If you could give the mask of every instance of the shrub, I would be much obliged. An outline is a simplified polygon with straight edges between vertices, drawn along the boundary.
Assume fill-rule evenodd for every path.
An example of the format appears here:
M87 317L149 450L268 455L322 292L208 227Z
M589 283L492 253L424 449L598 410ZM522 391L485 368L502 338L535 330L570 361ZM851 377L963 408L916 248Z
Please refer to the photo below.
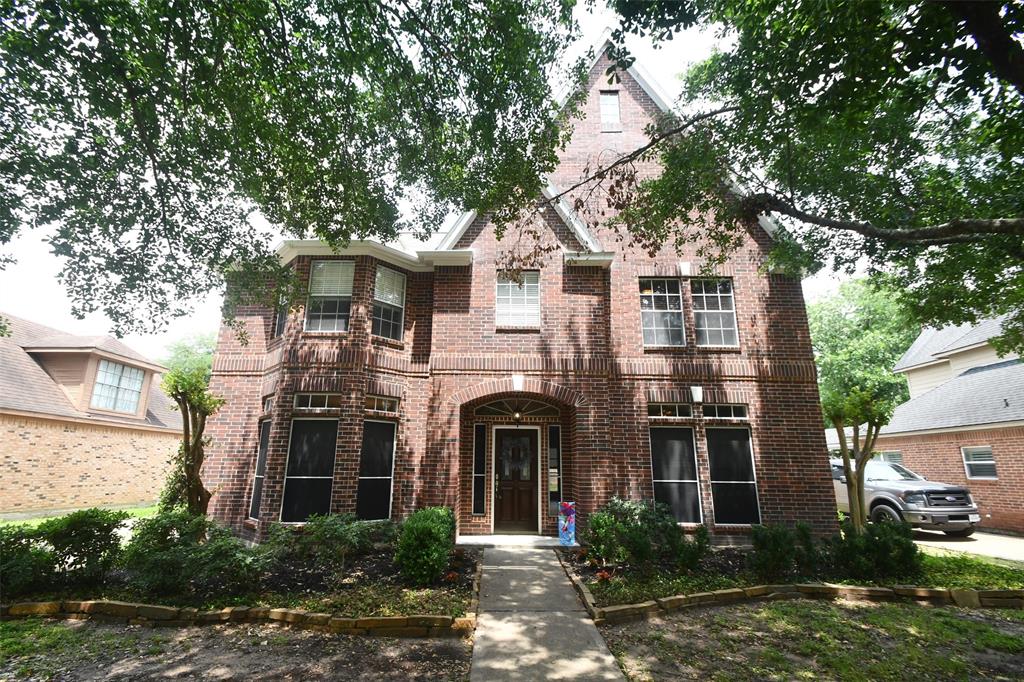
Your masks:
M591 554L605 564L626 564L648 571L656 562L673 562L685 568L693 568L708 550L709 542L706 528L697 534L693 542L688 541L666 505L650 501L636 501L613 498L600 509L589 516L584 538L590 548Z
M416 511L402 524L399 534L395 562L405 579L417 585L427 585L437 580L448 564L450 554L454 545L455 529L455 518L451 509L444 507L434 507Z
M93 508L79 511L44 521L37 527L38 537L52 546L55 564L66 585L94 585L102 582L121 554L121 542L118 531L129 516L126 512L105 510Z
M784 525L763 526L758 524L752 528L752 537L753 551L750 557L750 567L761 580L777 580L795 575L810 577L818 572L822 560L821 553L812 535L810 526L804 523L797 523L792 529Z
M677 553L677 563L680 568L687 570L693 570L697 568L700 562L707 554L710 549L710 537L708 529L704 524L697 527L692 540L688 540L684 537Z
M345 563L350 556L368 551L371 546L371 527L369 523L359 520L352 514L335 514L331 515L313 515L309 517L304 527L300 542L304 554L316 562L318 566L336 573L344 570Z
M39 541L37 530L25 525L0 527L0 601L8 601L11 597L32 592L50 589L53 585L55 577L55 558L52 552Z
M262 566L262 555L250 549L226 529L215 525L203 516L193 516L183 509L174 509L138 522L132 539L125 551L125 566L131 572L130 583L142 592L155 595L178 595L193 594L200 596L235 594L251 590L257 583Z
M881 581L892 578L912 578L920 574L922 567L922 557L913 541L911 528L908 524L891 522L868 524L860 535L854 533L852 523L846 521L842 526L842 533L830 542L830 548L835 567L842 577L860 580Z

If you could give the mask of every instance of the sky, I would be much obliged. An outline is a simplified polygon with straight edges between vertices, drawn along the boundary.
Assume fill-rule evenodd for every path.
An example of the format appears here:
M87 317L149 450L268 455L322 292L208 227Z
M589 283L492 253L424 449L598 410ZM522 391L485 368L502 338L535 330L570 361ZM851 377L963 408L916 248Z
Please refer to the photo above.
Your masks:
M56 276L63 266L62 261L51 253L44 239L47 233L38 229L24 229L3 252L13 254L17 262L0 271L0 312L24 318L74 334L96 335L108 333L111 323L101 312L78 321L71 313L71 303ZM626 42L639 63L673 102L680 92L679 75L690 65L710 55L718 39L712 31L688 30L656 49L647 39L634 38ZM123 340L132 348L154 360L164 358L169 343L198 334L217 331L220 318L220 295L215 293L196 300L191 315L170 322L160 334L128 335ZM613 25L614 15L608 10L589 12L578 6L576 15L583 37L572 49L582 53L596 42L608 26ZM804 280L804 293L809 302L833 292L844 277L824 272Z

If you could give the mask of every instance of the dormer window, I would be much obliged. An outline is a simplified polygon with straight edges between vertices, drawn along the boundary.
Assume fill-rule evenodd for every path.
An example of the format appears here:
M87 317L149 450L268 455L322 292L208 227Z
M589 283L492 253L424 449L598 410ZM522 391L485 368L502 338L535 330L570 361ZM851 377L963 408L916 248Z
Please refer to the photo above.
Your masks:
M602 132L618 132L622 130L620 117L619 96L619 91L600 91L600 110L601 128Z
M104 360L100 360L96 376L91 402L91 408L134 414L138 409L144 377L144 370Z

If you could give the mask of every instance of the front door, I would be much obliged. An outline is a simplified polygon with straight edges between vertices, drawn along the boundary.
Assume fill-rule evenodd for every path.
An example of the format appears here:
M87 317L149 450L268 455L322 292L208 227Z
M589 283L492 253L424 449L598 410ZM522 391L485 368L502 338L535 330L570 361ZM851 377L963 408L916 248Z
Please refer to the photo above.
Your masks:
M495 430L495 532L538 532L537 521L537 456L538 450L537 431L533 429L499 429Z

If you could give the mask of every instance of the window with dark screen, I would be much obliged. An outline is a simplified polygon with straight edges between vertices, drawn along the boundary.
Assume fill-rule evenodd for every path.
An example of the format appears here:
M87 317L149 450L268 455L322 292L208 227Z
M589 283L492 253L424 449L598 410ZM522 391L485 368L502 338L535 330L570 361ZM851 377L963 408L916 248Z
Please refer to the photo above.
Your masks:
M396 426L395 422L365 420L364 424L356 505L356 514L359 519L368 520L379 520L391 518L392 487Z
M668 505L677 521L685 523L701 523L701 514L693 432L692 428L676 427L650 427L650 446L655 500Z
M311 514L326 514L330 512L330 506L337 439L338 419L293 419L292 424L281 514L281 522L304 522Z
M744 428L706 428L715 523L720 524L759 524L760 519L750 432Z
M258 520L262 494L263 482L264 478L271 423L269 420L259 422L259 437L254 474L254 478L249 513L249 518Z

